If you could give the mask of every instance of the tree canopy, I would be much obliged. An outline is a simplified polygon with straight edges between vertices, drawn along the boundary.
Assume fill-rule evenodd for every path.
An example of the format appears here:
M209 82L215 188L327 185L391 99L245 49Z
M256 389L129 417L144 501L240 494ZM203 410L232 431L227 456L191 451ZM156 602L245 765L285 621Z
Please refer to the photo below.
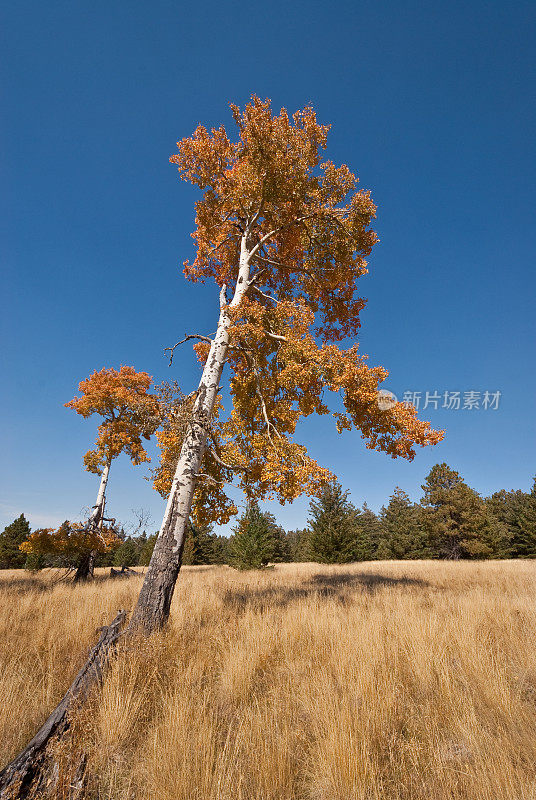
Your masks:
M245 283L238 303L228 305L231 412L225 417L220 402L215 410L220 416L211 423L217 459L206 454L203 469L214 481L199 481L196 501L232 515L236 508L219 486L234 475L250 500L276 496L283 503L303 493L315 494L334 476L310 457L304 445L293 439L298 421L314 413L333 416L338 431L357 428L368 447L412 460L416 447L437 443L443 435L415 417L414 409L398 402L388 408L378 406L378 386L389 374L383 367L370 367L355 342L365 301L357 292L358 279L368 271L366 259L377 239L371 225L376 209L368 191L357 188L357 179L345 164L338 167L322 157L330 126L319 124L310 106L289 116L285 109L274 115L269 102L254 96L243 112L231 104L238 135L237 142L230 139L224 127L209 131L200 125L192 136L178 143L178 153L171 158L183 178L197 185L204 194L196 203L196 259L184 264L186 277L197 282L211 278L234 297L241 282ZM195 348L203 364L208 356L210 344L201 333ZM180 449L182 438L168 436L163 444L163 458L169 460L169 448ZM342 397L343 408L329 411L329 392ZM163 486L170 491L171 470ZM344 348L340 343L349 338L353 342Z
M100 475L103 467L125 451L135 466L150 460L141 439L148 440L160 422L160 407L157 396L148 393L153 379L145 372L136 372L134 368L129 366L121 366L119 370L112 368L97 370L88 378L80 382L79 390L82 394L64 405L87 419L95 413L103 418L98 430L95 448L88 450L84 457L84 463L87 470Z
M416 447L437 444L444 435L416 417L415 409L402 403L378 404L379 386L388 375L384 367L369 367L356 342L364 300L357 292L357 282L367 271L366 259L378 237L371 228L376 209L368 191L357 189L357 179L348 168L323 159L329 126L318 123L313 108L307 107L290 117L285 109L274 115L270 102L254 96L243 110L231 105L238 138L232 142L223 126L210 131L199 125L192 136L178 142L178 153L171 157L182 178L196 185L203 193L196 203L196 259L183 265L186 277L197 282L212 279L219 288L219 316L215 334L192 332L170 349L172 355L182 341L193 340L203 369L199 385L178 424L161 439L163 464L176 466L159 474L157 488L169 498L149 568L130 625L149 632L163 625L168 615L191 515L197 524L227 520L237 510L225 487L234 477L250 502L273 497L284 503L304 494L317 495L333 475L315 461L294 437L299 420L312 414L332 414L338 431L356 429L370 448L412 460ZM231 407L225 414L219 389L225 365L229 364ZM337 399L331 408L327 401L329 392Z

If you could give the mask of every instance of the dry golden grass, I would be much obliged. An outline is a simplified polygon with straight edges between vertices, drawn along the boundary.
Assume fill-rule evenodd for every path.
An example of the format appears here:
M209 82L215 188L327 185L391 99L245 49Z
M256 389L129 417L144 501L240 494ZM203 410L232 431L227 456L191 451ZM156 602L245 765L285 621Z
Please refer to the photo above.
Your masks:
M511 561L482 563L386 562L333 567L314 565L282 565L267 571L240 574L228 568L184 568L177 585L169 631L146 642L128 645L113 662L105 682L81 715L74 731L87 749L94 782L86 797L110 800L361 800L527 800L536 798L536 563ZM0 758L7 761L27 741L70 683L100 625L110 621L120 607L132 608L141 578L75 587L47 587L47 575L35 580L0 572Z

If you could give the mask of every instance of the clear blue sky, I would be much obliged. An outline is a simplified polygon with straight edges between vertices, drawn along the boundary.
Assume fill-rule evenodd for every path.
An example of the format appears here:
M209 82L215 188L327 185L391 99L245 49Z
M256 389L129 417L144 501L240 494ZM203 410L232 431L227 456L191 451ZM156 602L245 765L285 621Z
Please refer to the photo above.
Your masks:
M23 511L35 527L79 517L82 508L95 502L96 477L82 471L82 454L91 444L96 425L63 408L81 379L97 368L130 364L159 378L177 378L188 392L197 384L198 368L189 348L182 351L169 371L161 350L191 330L212 332L217 312L217 291L186 282L178 265L192 253L194 191L167 161L178 139L190 134L197 123L231 125L228 101L244 104L253 91L292 111L312 101L322 122L332 122L329 157L349 164L377 201L379 243L362 286L369 301L363 316L361 350L391 371L386 385L400 397L404 391L501 391L499 410L427 410L422 416L447 429L444 444L420 451L412 464L366 450L357 432L337 437L326 417L303 425L303 438L314 456L333 469L358 505L365 500L376 510L398 484L417 500L424 477L434 463L445 460L482 494L502 488L529 488L535 465L534 162L534 2L365 2L180 3L167 1L19 2L5 3L2 39L3 171L2 433L1 526ZM132 508L149 508L157 529L164 505L144 478L148 471L120 458L110 474L109 511L126 522ZM273 510L287 528L305 524L306 501Z

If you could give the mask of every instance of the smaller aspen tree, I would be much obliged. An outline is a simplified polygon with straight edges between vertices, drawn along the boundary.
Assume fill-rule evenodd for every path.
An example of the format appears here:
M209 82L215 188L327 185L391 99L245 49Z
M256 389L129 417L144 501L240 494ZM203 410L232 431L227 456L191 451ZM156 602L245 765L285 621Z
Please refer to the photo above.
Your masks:
M161 422L162 409L159 398L149 392L152 379L146 372L138 372L131 366L123 366L118 370L111 368L97 371L79 384L80 395L64 405L86 418L96 414L102 418L94 448L87 451L84 457L85 470L100 476L100 482L96 502L83 529L87 535L99 534L105 520L106 492L111 462L122 453L127 454L134 466L150 461L141 439L148 440ZM96 549L92 549L81 559L77 569L76 580L83 580L92 574Z

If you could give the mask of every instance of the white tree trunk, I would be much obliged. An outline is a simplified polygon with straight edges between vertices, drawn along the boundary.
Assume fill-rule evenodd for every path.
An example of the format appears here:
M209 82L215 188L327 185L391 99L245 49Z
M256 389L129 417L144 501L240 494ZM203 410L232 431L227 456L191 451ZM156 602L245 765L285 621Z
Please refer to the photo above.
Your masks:
M108 481L110 464L108 462L103 469L96 502L91 512L86 525L86 531L94 530L102 527L106 498L106 490ZM96 554L95 550L84 554L81 558L76 571L74 581L79 582L84 581L93 576Z
M162 627L168 617L173 592L180 567L185 537L198 475L206 447L206 440L223 369L228 353L230 319L223 286L220 296L220 312L217 330L202 374L190 423L182 447L162 523L153 553L130 625L130 629L140 629L148 633ZM249 253L243 236L237 285L230 307L238 306L248 289L249 271Z
M109 464L106 464L102 471L100 483L96 503L91 512L88 522L90 525L99 526L104 515L105 497L109 474Z

